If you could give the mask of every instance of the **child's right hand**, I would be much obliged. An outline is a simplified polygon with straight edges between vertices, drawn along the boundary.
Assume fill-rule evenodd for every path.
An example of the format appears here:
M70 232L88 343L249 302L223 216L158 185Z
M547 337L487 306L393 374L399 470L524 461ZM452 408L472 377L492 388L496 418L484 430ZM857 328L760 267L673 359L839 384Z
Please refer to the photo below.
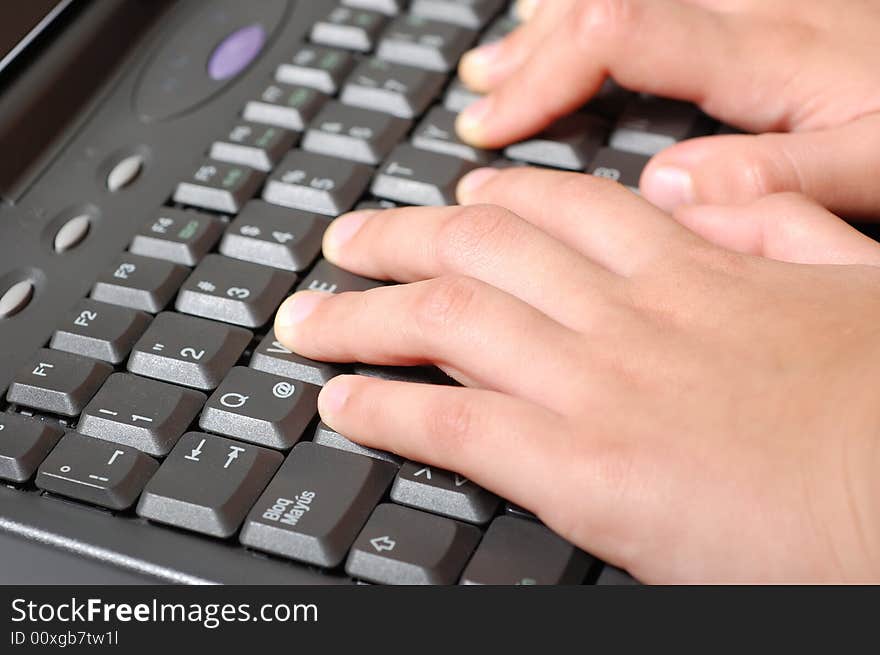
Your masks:
M462 138L482 146L497 147L528 137L577 108L597 92L607 75L632 90L693 101L714 117L751 132L777 132L758 136L714 136L681 143L655 156L640 181L643 195L664 209L697 204L739 204L776 191L799 191L838 213L849 216L880 216L880 186L875 179L880 166L880 70L876 64L880 50L880 4L866 0L829 2L825 0L529 0L519 4L528 22L500 43L476 49L462 61L461 76L468 85L490 95L461 114L458 125Z

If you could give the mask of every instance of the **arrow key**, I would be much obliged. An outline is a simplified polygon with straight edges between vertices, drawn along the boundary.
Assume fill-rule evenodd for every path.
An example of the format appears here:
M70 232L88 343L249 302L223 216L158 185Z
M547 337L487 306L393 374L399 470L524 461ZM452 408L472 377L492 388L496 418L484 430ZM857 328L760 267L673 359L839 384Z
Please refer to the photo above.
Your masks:
M455 582L480 538L480 531L473 526L393 504L383 504L378 506L356 540L348 558L345 569L348 574L358 579L385 584L451 584Z

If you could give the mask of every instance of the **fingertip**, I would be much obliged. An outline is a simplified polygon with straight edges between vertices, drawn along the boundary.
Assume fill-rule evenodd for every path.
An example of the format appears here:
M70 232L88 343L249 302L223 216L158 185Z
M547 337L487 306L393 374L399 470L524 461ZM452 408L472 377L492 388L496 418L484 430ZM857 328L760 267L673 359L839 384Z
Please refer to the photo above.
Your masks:
M315 291L301 291L293 294L284 301L277 311L274 323L275 334L281 343L290 348L294 345L297 328L311 315L319 305L331 296L327 293Z
M491 98L485 97L472 104L459 114L455 123L456 132L462 140L474 146L482 148L490 147L486 137L487 127L487 122L491 113L492 107Z
M501 172L497 169L488 167L482 167L474 170L465 175L459 182L456 189L456 195L459 203L463 205L472 203L475 194L491 179L497 176Z
M514 9L516 15L519 20L523 22L529 21L534 15L537 9L540 4L541 0L517 0Z
M465 53L459 64L458 73L463 83L470 89L477 92L486 92L491 88L494 66L500 60L503 49L503 40L475 48Z
M352 378L357 377L350 375L339 375L326 382L318 396L318 409L323 421L332 428L336 429L338 418L343 412L352 391Z
M377 210L365 210L347 213L334 220L326 230L323 237L322 248L325 259L335 264L340 264L340 252L343 246L351 240L360 230L364 224L378 212Z
M664 211L671 212L680 207L694 204L696 200L696 192L692 174L687 168L669 164L661 164L647 167L640 180L640 189L643 197Z

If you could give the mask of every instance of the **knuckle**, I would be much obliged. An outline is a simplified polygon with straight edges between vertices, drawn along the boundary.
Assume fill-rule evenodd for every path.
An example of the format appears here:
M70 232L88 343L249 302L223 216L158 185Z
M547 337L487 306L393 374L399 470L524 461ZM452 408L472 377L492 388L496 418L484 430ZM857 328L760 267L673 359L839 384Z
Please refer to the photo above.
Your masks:
M440 227L435 247L438 260L450 270L456 270L462 261L473 261L484 255L488 249L501 247L511 232L510 214L500 207L492 205L475 205L459 208L450 215Z
M477 412L474 404L464 397L464 396L446 399L432 407L425 415L425 433L431 448L435 449L434 455L439 460L446 461L451 457L462 459L463 448L467 447L469 442L477 432Z
M430 339L432 335L446 336L450 330L458 327L474 306L479 287L478 283L471 278L461 276L457 277L438 278L426 287L415 308L415 319L422 334Z

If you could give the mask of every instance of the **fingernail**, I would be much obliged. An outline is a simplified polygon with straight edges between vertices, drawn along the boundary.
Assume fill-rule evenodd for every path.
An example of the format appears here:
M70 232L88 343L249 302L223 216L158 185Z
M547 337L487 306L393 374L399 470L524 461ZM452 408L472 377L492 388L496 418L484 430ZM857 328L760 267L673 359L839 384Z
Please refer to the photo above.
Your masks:
M339 414L344 406L350 394L350 385L345 376L340 376L332 379L325 383L318 397L318 406L319 412L326 423L330 423L329 418Z
M694 182L691 175L687 170L672 166L661 166L652 171L647 177L642 186L642 192L647 199L663 210L670 211L680 206L693 204L695 200Z
M485 88L489 81L492 67L499 58L503 49L502 42L498 41L471 50L463 56L460 65L460 75L466 83L479 89Z
M455 124L457 133L464 141L478 145L480 144L483 131L484 124L491 110L491 100L487 96L472 104L461 113L458 117Z
M334 220L324 233L323 242L323 250L325 258L333 262L337 261L340 248L354 237L368 219L378 212L374 210L364 210L345 214Z
M476 169L465 175L459 182L456 189L456 194L460 204L468 204L470 196L500 172L498 169L487 167Z
M276 317L276 326L279 328L293 327L302 322L311 315L317 306L329 297L329 294L313 291L297 292L288 298L281 306Z
M516 16L523 22L530 20L533 16L541 0L518 0L515 7Z

